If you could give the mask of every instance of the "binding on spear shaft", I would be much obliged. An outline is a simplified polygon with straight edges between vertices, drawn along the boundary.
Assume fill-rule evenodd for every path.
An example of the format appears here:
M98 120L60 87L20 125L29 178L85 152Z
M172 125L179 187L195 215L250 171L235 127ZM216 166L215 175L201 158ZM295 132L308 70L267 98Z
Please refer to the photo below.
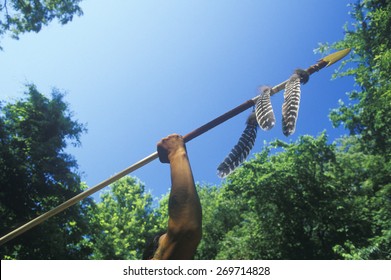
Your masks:
M2 245L43 222L53 216L59 213L82 200L123 177L128 174L136 170L158 158L158 153L155 152L121 171L115 175L88 189L49 211L28 222L0 238L0 245ZM256 96L213 120L189 133L184 136L184 141L187 142L201 135L211 129L219 125L255 105L260 96ZM330 66L344 57L350 52L350 49L345 49L329 55L320 60L315 64L304 70L310 75L318 71L327 66ZM274 86L269 93L271 96L284 89L289 80L287 80L278 85Z

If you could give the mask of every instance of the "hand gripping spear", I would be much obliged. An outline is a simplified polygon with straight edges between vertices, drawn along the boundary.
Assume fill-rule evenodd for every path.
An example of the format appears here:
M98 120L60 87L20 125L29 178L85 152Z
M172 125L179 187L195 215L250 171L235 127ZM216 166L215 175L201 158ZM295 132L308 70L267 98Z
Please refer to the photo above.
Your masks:
M152 154L137 162L109 178L77 195L58 206L21 226L0 238L0 245L2 245L43 222L53 216L59 213L82 200L123 177L128 174L136 170L158 158L158 152L151 153ZM186 143L215 127L232 118L242 112L254 106L260 96L256 96L231 110L218 117L202 126L187 134L183 137ZM345 57L350 51L350 49L345 49L331 54L323 58L316 63L305 70L310 75L318 71L327 66L331 65ZM273 87L270 91L270 96L275 94L285 88L286 83L290 80L287 80Z

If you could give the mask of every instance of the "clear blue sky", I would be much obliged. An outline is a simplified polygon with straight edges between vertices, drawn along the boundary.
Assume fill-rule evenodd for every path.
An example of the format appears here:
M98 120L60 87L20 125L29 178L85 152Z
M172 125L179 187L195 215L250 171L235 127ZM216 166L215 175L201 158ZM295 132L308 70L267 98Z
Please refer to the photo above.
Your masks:
M260 1L205 0L201 1L113 1L82 1L84 15L63 26L53 23L37 34L22 35L19 42L6 37L1 41L4 51L0 53L0 100L11 101L21 96L27 82L35 83L42 93L49 95L53 87L67 92L66 99L77 120L88 125L88 133L81 138L82 147L68 149L78 161L83 180L91 187L154 152L159 139L171 133L185 134L256 95L258 86L265 84L272 86L288 78L296 67L306 68L322 57L313 52L320 42L334 42L343 38L343 25L350 20L348 2L340 0L324 1L301 0L283 1L270 0ZM337 66L333 66L311 76L309 83L303 86L301 104L296 132L288 138L282 134L281 117L282 93L271 97L277 120L276 126L269 132L259 131L256 145L252 153L260 151L264 143L277 139L292 141L305 134L316 135L326 129L332 140L345 132L341 129L333 129L328 118L330 110L337 107L339 99L346 100L346 93L354 87L350 78L331 80L331 76ZM216 168L239 138L250 110L188 143L188 149L195 180L203 183L222 184L216 173ZM157 198L170 188L169 166L155 161L134 173Z

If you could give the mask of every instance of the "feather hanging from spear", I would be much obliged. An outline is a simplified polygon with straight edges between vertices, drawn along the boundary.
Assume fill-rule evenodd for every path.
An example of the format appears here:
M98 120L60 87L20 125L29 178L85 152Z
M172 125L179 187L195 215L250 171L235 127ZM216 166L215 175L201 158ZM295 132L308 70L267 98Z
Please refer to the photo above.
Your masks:
M242 164L249 154L254 145L256 138L258 126L265 130L270 130L275 124L275 118L270 99L271 91L272 91L271 87L263 86L260 89L260 94L255 106L254 110L248 118L246 122L246 127L239 139L238 143L234 146L229 154L219 166L218 169L218 173L219 177L223 178L233 172L236 168Z
M239 139L238 143L234 146L228 156L224 160L218 167L218 176L223 178L231 173L246 159L254 145L257 133L257 128L258 126L255 113L253 111L246 121L246 127Z
M255 112L257 121L260 127L264 130L269 130L274 127L275 123L275 118L270 98L271 92L272 91L271 87L265 86L260 87L260 89L261 93L255 105Z
M282 108L282 126L284 135L288 136L294 133L296 126L299 108L301 91L301 83L304 84L309 81L309 75L307 71L300 69L296 69L294 73L289 79L285 86L284 98L284 102Z

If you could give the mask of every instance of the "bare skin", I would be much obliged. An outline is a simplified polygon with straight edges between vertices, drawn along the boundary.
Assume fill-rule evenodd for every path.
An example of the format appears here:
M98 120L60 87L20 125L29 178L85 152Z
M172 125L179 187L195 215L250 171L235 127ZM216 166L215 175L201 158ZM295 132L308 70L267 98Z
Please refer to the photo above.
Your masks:
M160 162L170 164L172 186L169 201L169 217L167 233L163 234L159 240L159 245L154 255L153 259L192 259L202 236L202 209L196 189L184 141L182 137L176 134L172 134L159 142L157 146Z

